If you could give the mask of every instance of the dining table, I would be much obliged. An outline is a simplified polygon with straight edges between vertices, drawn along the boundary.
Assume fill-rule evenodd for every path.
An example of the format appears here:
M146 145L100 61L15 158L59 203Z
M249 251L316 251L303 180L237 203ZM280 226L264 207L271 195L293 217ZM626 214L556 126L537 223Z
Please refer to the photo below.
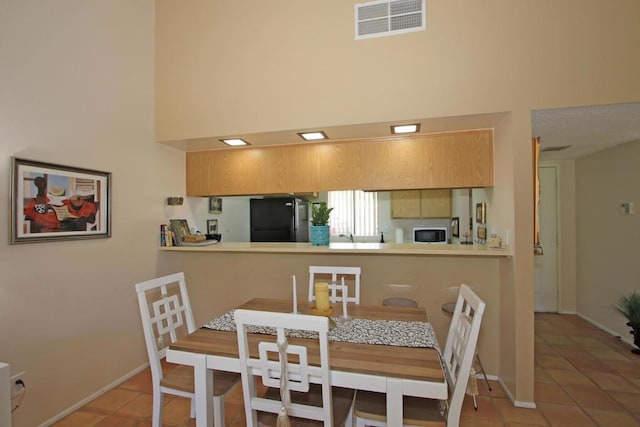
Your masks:
M353 304L348 305L346 318L342 316L342 306L336 303L331 309L330 320L329 349L331 380L332 386L385 393L387 402L387 423L391 426L402 426L403 396L410 396L446 400L448 396L448 388L441 361L440 351L424 308ZM233 372L240 372L237 337L232 319L233 309L192 333L177 340L167 348L166 358L168 362L193 366L195 383L196 427L213 427L213 408L211 396L215 379L214 370ZM293 309L292 301L283 299L254 298L236 308L241 309L291 313ZM318 340L294 336L288 341L307 346L310 364L319 359ZM296 312L302 314L314 314L314 303L298 303ZM257 349L257 343L266 339L264 334L253 333L249 338L251 344Z

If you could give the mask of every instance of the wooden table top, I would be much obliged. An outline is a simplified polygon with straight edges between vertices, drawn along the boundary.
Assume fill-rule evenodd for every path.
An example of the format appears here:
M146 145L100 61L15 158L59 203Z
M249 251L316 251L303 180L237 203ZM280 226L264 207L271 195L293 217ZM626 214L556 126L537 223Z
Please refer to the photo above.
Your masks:
M414 348L384 345L364 344L330 341L329 347L331 370L372 374L426 381L444 382L443 372L437 351L433 348ZM221 331L202 328L170 345L172 350L200 353L238 358L237 334L233 332ZM350 304L348 308L350 317L380 320L427 321L426 311L422 308L360 305ZM292 312L292 301L256 298L238 307L242 309L278 312ZM310 363L319 363L318 341L292 338L288 342L307 346ZM251 354L259 341L276 340L271 335L250 335L250 348ZM304 302L297 305L300 314L311 314L311 303ZM335 316L341 316L341 304L334 304Z

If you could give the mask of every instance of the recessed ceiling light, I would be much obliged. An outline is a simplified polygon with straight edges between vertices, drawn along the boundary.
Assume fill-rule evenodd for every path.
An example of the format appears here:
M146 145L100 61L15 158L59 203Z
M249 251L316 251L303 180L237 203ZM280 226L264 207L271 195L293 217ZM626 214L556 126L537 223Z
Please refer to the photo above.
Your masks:
M391 130L392 134L417 133L420 129L420 124L410 124L406 125L393 125L391 126Z
M242 139L237 138L234 138L230 139L220 139L220 141L230 146L240 146L249 145L249 143L248 143Z
M305 140L310 141L315 140L319 140L328 139L328 136L322 131L315 131L313 132L308 132L298 133L299 136Z

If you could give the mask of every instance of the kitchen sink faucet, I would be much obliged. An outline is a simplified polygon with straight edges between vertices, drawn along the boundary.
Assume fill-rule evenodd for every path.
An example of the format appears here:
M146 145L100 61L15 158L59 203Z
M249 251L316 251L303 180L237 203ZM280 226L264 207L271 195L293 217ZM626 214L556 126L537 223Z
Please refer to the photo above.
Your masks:
M354 243L354 238L352 233L349 233L349 235L343 234L339 234L339 237L346 237L351 241L349 242Z

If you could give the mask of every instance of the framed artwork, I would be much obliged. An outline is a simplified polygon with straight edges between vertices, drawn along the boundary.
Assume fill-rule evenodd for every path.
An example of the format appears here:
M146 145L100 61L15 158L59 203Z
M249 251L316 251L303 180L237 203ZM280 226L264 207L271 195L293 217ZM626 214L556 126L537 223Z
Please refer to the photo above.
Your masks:
M184 240L185 236L189 236L191 234L187 219L170 219L169 223L174 235L175 242L174 242L176 246L180 246Z
M222 198L213 197L209 197L209 212L212 213L221 213L222 211Z
M484 226L478 226L477 229L477 236L478 240L482 241L486 241L487 236L486 233L486 227Z
M10 243L14 244L83 239L107 238L111 236L111 173L16 158L12 158L10 215L11 219Z
M480 224L486 224L486 203L482 202L484 203L477 203L476 206L476 222Z
M218 232L218 220L216 219L210 219L208 220L207 221L207 234L217 234Z
M451 228L452 236L455 237L459 237L459 217L453 217L451 223Z

